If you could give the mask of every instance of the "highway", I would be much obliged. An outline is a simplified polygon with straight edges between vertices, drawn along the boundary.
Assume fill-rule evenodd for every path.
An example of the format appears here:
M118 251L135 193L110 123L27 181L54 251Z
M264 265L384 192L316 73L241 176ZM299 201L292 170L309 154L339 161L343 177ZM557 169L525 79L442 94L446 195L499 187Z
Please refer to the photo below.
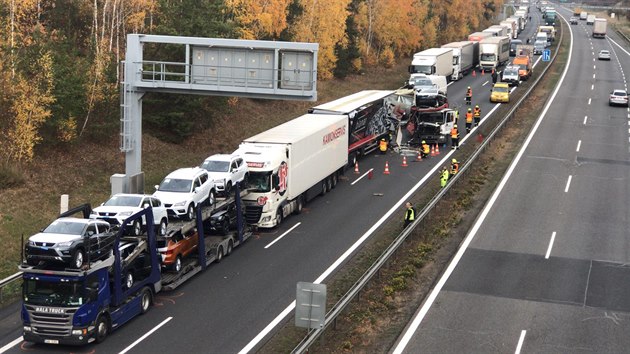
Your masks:
M615 88L627 88L626 74L630 68L630 53L616 44L623 43L609 28L609 39L591 39L591 27L582 22L571 27L572 43L570 62L556 95L537 122L537 129L530 136L449 266L394 348L393 353L515 352L618 353L627 352L629 347L630 313L629 286L630 266L629 216L630 112L626 107L608 107L608 94ZM614 56L610 62L596 60L600 49L610 49ZM560 13L568 20L572 13L563 8Z
M110 335L104 343L81 348L80 352L136 353L174 351L179 352L230 353L250 351L262 343L279 323L283 323L292 312L297 281L325 282L349 257L356 253L383 221L390 216L402 219L404 211L403 204L415 190L425 185L430 177L435 176L438 168L450 161L451 149L442 149L441 155L418 162L409 162L409 167L401 167L402 157L392 153L385 156L374 154L359 161L360 174L356 175L349 171L335 190L310 202L301 215L288 217L280 228L267 232L260 232L219 264L215 264L173 292L158 293L154 307L146 314L135 319ZM38 345L21 342L21 323L19 319L19 306L4 310L5 316L0 321L0 352L16 353L23 351L52 352L76 352L76 348ZM478 76L469 75L449 86L449 100L453 106L463 105L466 86L472 86L474 94L473 104L480 104L484 116L497 105L488 103L491 81L490 75ZM533 35L538 20L536 17L527 27L521 38ZM463 145L467 141L462 110L459 123ZM374 170L374 178L359 178L370 169ZM389 162L391 175L383 175L385 161Z

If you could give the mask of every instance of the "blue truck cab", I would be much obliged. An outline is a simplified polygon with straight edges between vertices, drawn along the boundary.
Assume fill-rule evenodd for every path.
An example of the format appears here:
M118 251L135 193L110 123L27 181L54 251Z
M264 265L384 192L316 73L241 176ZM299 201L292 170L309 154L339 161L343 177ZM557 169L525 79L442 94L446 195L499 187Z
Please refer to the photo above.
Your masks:
M60 268L47 264L35 266L29 266L25 263L19 266L23 273L23 300L21 312L24 340L29 342L68 345L79 345L103 341L109 333L138 315L146 312L150 307L154 295L161 290L161 279L159 257L157 253L155 233L153 228L148 228L147 236L123 237L124 227L121 227L117 235L111 257L89 264L80 270ZM132 224L133 221L146 215L146 220L153 220L151 208L147 208L129 217L125 224ZM120 251L121 241L127 244L132 241L137 251L122 257Z

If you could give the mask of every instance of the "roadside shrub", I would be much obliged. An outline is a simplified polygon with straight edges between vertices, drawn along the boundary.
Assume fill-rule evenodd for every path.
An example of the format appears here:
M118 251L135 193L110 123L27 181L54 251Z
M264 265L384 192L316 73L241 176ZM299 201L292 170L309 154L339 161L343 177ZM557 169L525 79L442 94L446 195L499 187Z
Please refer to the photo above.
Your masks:
M24 183L24 178L23 174L19 171L17 167L5 162L6 163L0 163L0 190L12 188L20 186Z

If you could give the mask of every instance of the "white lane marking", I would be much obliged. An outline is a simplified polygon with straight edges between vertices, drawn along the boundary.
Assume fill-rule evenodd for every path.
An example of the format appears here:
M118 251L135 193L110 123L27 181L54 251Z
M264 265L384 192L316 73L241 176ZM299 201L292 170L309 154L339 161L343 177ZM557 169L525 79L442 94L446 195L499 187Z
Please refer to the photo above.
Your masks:
M593 62L595 62L595 58L593 58Z
M581 144L581 140L579 140L577 145L576 152L579 152L580 150Z
M587 121L587 116L585 116L584 119L583 124L586 125Z
M135 346L143 340L145 339L165 324L170 321L173 317L168 317L163 321L151 330L150 331L146 333L126 348L122 350L119 354L124 354L126 353Z
M18 338L7 344L1 348L0 349L0 354L3 353L4 353L24 340L22 336Z
M588 105L591 105L591 98L589 98L588 103Z
M281 239L288 234L293 230L300 225L301 225L301 222L299 222L296 224L274 240L263 248L266 249L267 249Z
M454 83L456 82L454 81L452 81L448 83L447 86L447 87L453 84Z
M371 172L373 171L373 168L370 169L354 181L350 184L353 185L359 181Z
M516 167L537 131L561 87L567 74L571 61L572 56L573 38L572 30L569 26L570 34L570 48L566 66L560 79L553 93L524 143L495 190L490 199L486 204L479 217L462 243L456 254L451 261L443 274L406 330L401 339L396 345L392 353L395 354L401 354L417 330L446 282L456 267L461 258L479 230L482 224L507 183Z
M570 183L571 185L572 175L569 175L566 186L564 191L565 191L566 194L569 191Z
M592 90L594 90L594 84L592 84L591 89Z
M545 259L549 259L552 248L555 240L556 234L556 232L554 231L551 236L550 242L545 256Z
M488 81L487 81L483 83L482 86L484 86L490 82Z
M596 74L594 72L593 77L594 80L596 78Z
M629 52L620 45L615 41L609 37L606 38L613 43L627 55L629 55L630 57L630 52Z
M519 338L517 346L515 352L515 354L520 354L522 347L526 334L526 330L522 330Z
M594 65L593 67L594 71L596 69L596 65Z

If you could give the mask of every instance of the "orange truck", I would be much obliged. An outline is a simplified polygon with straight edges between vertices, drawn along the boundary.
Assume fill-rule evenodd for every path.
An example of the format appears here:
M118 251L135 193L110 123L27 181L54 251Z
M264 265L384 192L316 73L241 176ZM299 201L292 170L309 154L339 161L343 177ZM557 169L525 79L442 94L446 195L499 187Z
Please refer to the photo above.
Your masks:
M513 60L512 65L519 66L519 75L522 80L527 80L531 77L533 66L533 46L529 45L518 45L516 51L517 55L515 59Z

